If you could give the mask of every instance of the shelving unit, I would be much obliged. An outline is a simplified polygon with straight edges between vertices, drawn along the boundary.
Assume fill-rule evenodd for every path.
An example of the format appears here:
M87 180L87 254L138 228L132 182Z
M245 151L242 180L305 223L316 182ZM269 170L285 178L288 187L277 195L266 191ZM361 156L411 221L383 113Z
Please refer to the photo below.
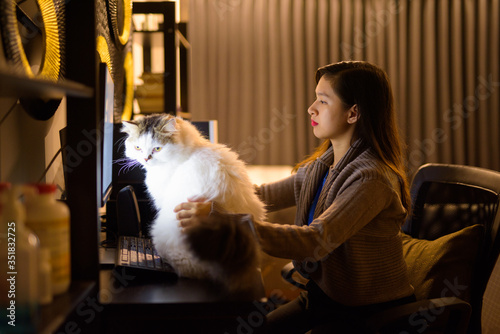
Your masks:
M38 78L32 78L0 69L0 96L38 97L42 97L48 99L59 99L65 96L72 96L85 98L89 98L93 96L94 90L90 87L69 80L65 80L60 82L55 82Z
M88 220L94 211L97 219L97 211L94 204L94 210L89 209L89 213L79 215L78 210L71 210L71 255L72 275L71 284L67 292L54 296L52 303L40 307L37 316L36 333L83 332L97 332L100 324L96 321L89 321L89 308L98 295L98 258L94 258L95 267L91 268L88 261L93 261L91 244L95 245L97 255L97 235L98 221ZM10 60L1 63L0 74L0 97L12 98L21 100L26 99L40 100L42 105L45 101L67 99L70 105L67 109L68 133L80 132L84 129L96 129L95 117L92 112L96 107L96 81L89 77L73 75L72 70L68 71L71 75L57 81L49 80L37 75L32 77L14 70L15 66L10 64ZM79 24L78 20L68 19L68 43L74 51L67 54L68 60L67 67L80 69L87 65L80 63L86 55L79 50L81 45L75 46L82 41L74 28L73 23ZM95 6L92 1L87 2L82 6L77 0L67 3L67 16L77 18L83 16L93 24L91 31L95 31ZM95 163L90 169L82 158L82 166L76 169L73 176L70 172L69 182L72 193L72 199L67 204L72 206L79 200L74 196L81 191L85 194L85 189L74 185L75 176L88 178L80 172L86 167L95 174ZM91 60L95 61L95 36L87 34L93 43L86 46L91 56ZM73 134L69 134L68 144L77 147L79 139ZM75 64L75 56L79 51L81 55L76 57L79 64ZM89 157L88 162L92 163L93 157ZM88 200L92 201L91 196L85 196ZM92 67L86 67L87 74ZM86 230L89 226L94 233ZM60 108L58 112L66 112ZM76 103L79 109L73 107ZM0 53L4 50L0 46ZM84 275L79 271L85 271Z
M79 83L69 80L62 82L55 82L38 78L31 78L0 69L0 96L15 96L19 98L32 97L47 99L60 99L64 97L75 97L87 99L94 97L94 89ZM86 298L92 295L96 295L97 287L97 281L89 280L79 280L77 279L72 281L70 288L66 293L56 296L52 302L48 305L40 307L39 320L37 328L37 333L53 333L60 327L64 328L64 324L74 324L68 321L78 306L85 306Z
M99 286L99 263L98 250L100 222L99 217L98 175L100 171L96 170L100 149L96 143L100 129L97 113L99 97L98 82L98 64L96 48L96 11L98 0L92 1L70 1L66 3L66 64L65 81L52 87L47 84L48 93L65 94L67 101L66 112L65 150L63 150L63 159L65 163L65 181L67 197L66 204L70 207L71 217L70 234L71 256L71 285L69 291L54 298L52 303L41 308L38 332L42 333L79 332L86 333L99 331L99 307L92 305L97 305ZM67 155L71 150L77 154L72 160Z
M93 140L98 141L101 128L98 112L100 98L99 81L99 56L96 50L96 42L99 29L108 24L107 20L102 20L102 12L108 10L109 3L103 0L67 1L65 5L65 80L58 82L24 76L6 69L0 69L0 97L55 99L66 98L66 129L64 133L64 146L79 154L68 169L67 149L62 150L65 163L65 182L67 197L66 201L71 213L70 237L71 251L71 285L68 291L55 297L51 304L40 307L39 320L36 333L49 333L70 332L95 333L101 330L102 320L105 316L104 307L99 302L99 292L101 288L101 267L99 262L100 222L100 178L99 161L101 153L99 146ZM159 31L138 33L143 35L163 33L165 51L164 100L164 112L175 114L177 105L176 55L175 50L175 2L166 1L151 3L134 3L134 13L154 13L163 15L165 23ZM120 54L125 48L115 47L115 66L119 66ZM113 43L113 36L108 36L108 42Z
M176 49L175 2L169 1L162 2L133 2L133 14L158 14L163 16L163 24L159 29L149 30L143 30L142 27L136 27L134 34L134 38L139 38L144 49L145 67L145 73L148 66L150 70L149 58L150 56L148 49L152 35L163 34L164 65L163 80L163 90L162 94L153 93L150 101L155 105L159 104L153 100L159 97L163 99L163 109L158 108L157 110L148 108L150 112L160 112L169 113L175 115L178 103L177 98L177 56ZM142 89L147 93L143 98L144 103L148 103L147 92L149 88L146 82ZM138 99L141 98L140 93L141 87L138 87ZM155 81L157 79L149 79Z

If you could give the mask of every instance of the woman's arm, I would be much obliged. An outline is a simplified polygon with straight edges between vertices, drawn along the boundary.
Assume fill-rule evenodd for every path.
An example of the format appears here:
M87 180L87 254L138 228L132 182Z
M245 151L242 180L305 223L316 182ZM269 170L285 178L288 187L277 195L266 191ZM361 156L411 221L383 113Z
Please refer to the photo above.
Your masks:
M259 197L266 205L266 210L270 212L279 210L294 206L295 206L294 184L295 182L295 174L294 174L282 180L276 182L264 184L256 188L256 192Z
M185 230L196 229L202 219L209 217L215 217L222 221L232 222L237 221L242 224L250 224L264 252L276 257L287 258L302 261L306 259L318 261L351 237L372 221L386 208L390 208L392 217L404 216L404 209L401 204L398 196L390 186L377 180L365 180L359 179L340 193L328 209L308 226L286 225L255 221L250 215L234 215L223 212L217 207L216 203L206 202L189 202L180 204L176 209L177 215L181 225Z
M371 222L385 209L390 207L394 212L394 217L404 213L397 194L387 185L379 181L373 180L365 181L359 180L351 185L339 195L328 209L308 226L283 225L254 221L253 224L262 249L271 256L294 259L301 261L306 259L318 261L354 235ZM399 200L400 209L393 209Z

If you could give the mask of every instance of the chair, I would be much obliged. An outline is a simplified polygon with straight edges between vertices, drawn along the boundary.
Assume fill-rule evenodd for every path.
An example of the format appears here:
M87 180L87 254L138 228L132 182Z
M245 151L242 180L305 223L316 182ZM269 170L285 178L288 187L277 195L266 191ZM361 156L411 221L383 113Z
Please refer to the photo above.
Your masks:
M411 185L412 213L403 226L403 242L406 260L411 273L410 278L416 290L417 302L397 307L381 312L366 320L375 332L382 333L406 332L411 333L480 333L480 320L482 296L499 252L499 243L498 236L500 221L499 199L500 195L500 173L482 168L458 165L434 164L422 165L415 175ZM282 270L282 277L296 286L302 287L294 278L294 272L290 264ZM455 294L450 295L453 283L459 284ZM413 261L420 262L414 265Z
M403 227L403 231L416 239L435 240L449 234L461 231L470 226L479 225L484 226L484 231L478 244L470 243L466 244L469 253L477 249L477 254L473 260L471 269L472 275L470 285L470 297L465 296L472 307L472 311L468 333L481 333L480 321L482 297L500 250L498 237L500 222L499 200L500 196L500 172L470 166L437 164L426 164L419 168L412 182L411 188L412 208L412 214Z

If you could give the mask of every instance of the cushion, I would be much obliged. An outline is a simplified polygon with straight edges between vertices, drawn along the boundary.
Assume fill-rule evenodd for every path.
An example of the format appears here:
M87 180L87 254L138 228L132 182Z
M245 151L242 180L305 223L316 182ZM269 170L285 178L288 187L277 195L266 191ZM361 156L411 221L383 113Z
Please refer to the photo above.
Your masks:
M498 316L500 313L500 257L498 257L494 268L488 281L483 297L481 320L482 333L489 334L500 333L500 317Z
M448 297L454 296L466 301L470 301L470 291L475 263L484 231L484 225L476 224L432 241L414 238L402 232L403 252L407 264L410 281L414 288L417 300L433 298Z

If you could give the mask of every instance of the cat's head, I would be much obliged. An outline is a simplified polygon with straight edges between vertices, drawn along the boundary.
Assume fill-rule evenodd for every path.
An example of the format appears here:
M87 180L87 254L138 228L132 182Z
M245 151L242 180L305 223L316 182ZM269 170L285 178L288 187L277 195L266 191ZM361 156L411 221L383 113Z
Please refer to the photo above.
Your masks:
M175 144L179 130L178 124L181 120L173 116L166 114L160 114L156 115L151 115L143 117L137 120L123 122L122 131L128 135L125 141L125 155L130 159L135 160L144 166L153 166L156 164L164 162L168 160L168 152L172 145Z

